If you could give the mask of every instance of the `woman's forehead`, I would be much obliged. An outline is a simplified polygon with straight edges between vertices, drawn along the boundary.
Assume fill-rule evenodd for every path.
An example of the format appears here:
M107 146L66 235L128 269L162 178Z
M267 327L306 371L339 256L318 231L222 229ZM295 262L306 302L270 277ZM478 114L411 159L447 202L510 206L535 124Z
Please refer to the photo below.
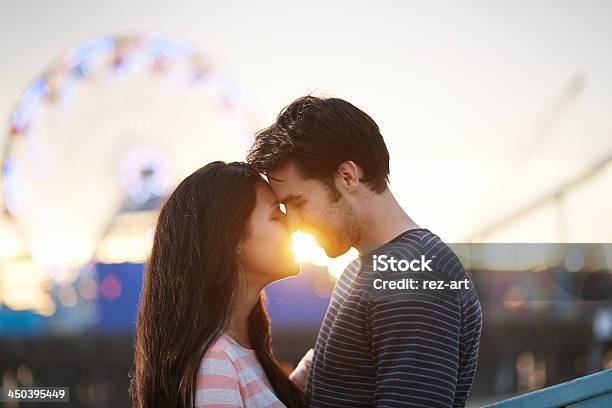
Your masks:
M257 195L258 199L263 203L261 204L270 205L274 204L279 202L275 194L270 185L267 182L263 181L257 183Z

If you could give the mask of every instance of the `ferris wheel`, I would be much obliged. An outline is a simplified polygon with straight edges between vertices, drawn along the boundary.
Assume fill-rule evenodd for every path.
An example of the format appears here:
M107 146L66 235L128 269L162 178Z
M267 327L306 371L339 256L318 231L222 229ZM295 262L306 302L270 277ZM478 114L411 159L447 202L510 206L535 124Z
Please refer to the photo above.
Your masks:
M63 54L58 61L32 82L20 99L11 117L10 128L2 162L2 180L5 211L14 221L26 242L28 253L34 261L46 266L79 266L91 260L100 241L119 212L157 208L161 199L181 179L211 160L240 160L250 144L254 127L240 91L213 71L206 60L178 39L154 33L129 37L100 37L75 46Z

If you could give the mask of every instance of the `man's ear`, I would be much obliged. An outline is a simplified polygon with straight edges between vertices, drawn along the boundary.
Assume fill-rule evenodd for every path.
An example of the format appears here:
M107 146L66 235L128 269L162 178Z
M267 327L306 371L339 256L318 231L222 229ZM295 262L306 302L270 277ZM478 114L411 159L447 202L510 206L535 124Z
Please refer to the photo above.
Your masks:
M341 184L344 188L351 190L355 189L361 182L362 172L361 168L353 161L345 161L340 164L337 171L336 176L338 177Z

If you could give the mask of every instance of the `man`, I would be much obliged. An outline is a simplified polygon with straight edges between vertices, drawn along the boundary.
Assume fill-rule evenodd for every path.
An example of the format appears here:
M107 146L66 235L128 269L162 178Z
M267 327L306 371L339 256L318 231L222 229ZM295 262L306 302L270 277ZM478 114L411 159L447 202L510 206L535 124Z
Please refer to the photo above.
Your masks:
M336 285L317 340L306 388L307 401L311 407L464 407L475 375L482 317L479 301L469 278L455 254L435 234L418 226L402 209L389 189L389 154L378 126L366 113L342 99L307 96L298 99L282 110L274 124L258 133L247 160L265 174L278 198L285 206L288 226L311 234L330 257L336 257L355 246L361 255L343 273ZM401 183L419 175L417 167ZM451 282L463 284L461 289L450 289ZM409 289L397 289L401 281Z

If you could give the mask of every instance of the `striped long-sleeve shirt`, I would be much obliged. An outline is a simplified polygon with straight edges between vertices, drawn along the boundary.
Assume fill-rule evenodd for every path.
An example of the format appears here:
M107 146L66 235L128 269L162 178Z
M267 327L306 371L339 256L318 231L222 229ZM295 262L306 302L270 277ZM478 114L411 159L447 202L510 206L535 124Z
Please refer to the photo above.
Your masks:
M243 347L226 334L222 334L205 354L201 361L198 374L195 401L195 407L220 408L281 408L286 407L275 395L262 367L258 361L254 350Z
M411 229L371 252L362 255L345 270L336 285L316 342L313 364L308 377L306 392L310 407L465 407L476 369L482 318L480 304L470 279L455 254L438 236L425 229ZM405 266L415 259L422 262L413 263L415 269L423 262L426 266L423 271L386 271L374 270L373 255L408 261L398 266ZM400 281L412 277L416 289L380 289L383 281ZM438 283L463 282L464 289L438 289ZM424 281L435 281L435 289L423 289Z

